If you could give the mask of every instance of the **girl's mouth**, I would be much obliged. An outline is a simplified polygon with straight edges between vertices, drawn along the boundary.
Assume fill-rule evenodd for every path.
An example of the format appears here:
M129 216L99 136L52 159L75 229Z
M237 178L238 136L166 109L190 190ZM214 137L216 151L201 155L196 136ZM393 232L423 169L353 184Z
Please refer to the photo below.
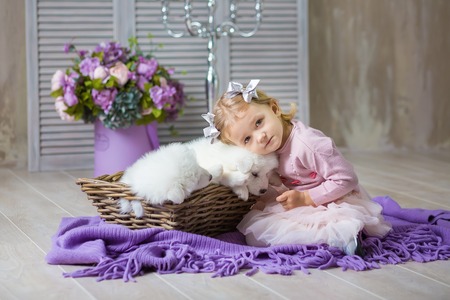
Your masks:
M271 137L267 143L266 143L265 147L266 149L269 144L270 144L273 137Z

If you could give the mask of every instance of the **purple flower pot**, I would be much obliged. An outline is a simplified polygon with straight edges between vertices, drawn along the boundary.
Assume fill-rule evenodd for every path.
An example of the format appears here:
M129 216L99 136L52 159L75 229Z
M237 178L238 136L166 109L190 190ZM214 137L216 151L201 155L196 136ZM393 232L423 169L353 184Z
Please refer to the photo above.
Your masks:
M128 128L122 128L114 130L104 127L101 121L96 120L94 128L95 132L94 155L94 177L106 174L113 174L119 171L123 171L137 160L144 154L148 152L159 148L159 140L157 134L157 123L155 122L142 126L132 126Z

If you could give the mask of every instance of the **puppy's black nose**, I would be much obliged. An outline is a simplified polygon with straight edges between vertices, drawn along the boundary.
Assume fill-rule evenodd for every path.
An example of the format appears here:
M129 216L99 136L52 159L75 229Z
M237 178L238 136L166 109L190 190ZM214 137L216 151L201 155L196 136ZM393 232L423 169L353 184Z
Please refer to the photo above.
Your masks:
M259 191L261 195L266 193L267 191L267 189L262 189Z

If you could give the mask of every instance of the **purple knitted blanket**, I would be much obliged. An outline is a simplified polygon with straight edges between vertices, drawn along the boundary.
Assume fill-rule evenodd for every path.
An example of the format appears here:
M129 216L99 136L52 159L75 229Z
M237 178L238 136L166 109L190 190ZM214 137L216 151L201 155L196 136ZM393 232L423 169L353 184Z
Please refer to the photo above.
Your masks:
M161 274L186 272L191 273L209 272L216 276L228 276L237 274L241 270L248 269L247 275L251 275L259 270L266 273L288 275L292 274L295 269L308 273L308 268L325 269L335 267L357 270L367 270L377 268L382 264L398 264L411 260L421 262L450 259L450 211L443 210L403 209L395 201L388 197L378 197L373 199L382 205L385 218L393 224L393 230L383 239L368 237L362 242L366 252L364 259L358 256L346 256L339 250L325 244L317 245L292 245L274 246L262 248L247 246L243 237L239 232L230 232L214 238L172 230L153 229L131 230L119 225L106 224L98 217L63 218L59 228L52 240L52 248L45 258L49 264L89 265L91 266L71 273L65 273L65 277L75 277L96 276L98 280L115 279L121 278L125 281L133 280L134 277L148 272L155 271Z

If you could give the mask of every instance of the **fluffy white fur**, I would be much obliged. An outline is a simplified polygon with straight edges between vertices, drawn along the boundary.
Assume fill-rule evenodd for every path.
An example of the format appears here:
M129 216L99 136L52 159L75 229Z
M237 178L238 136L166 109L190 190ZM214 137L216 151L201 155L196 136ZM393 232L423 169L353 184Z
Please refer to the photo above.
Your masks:
M176 204L182 203L193 191L207 186L210 182L212 178L210 173L198 164L194 150L181 143L173 143L160 147L158 150L147 153L133 164L133 165L126 169L120 181L129 185L132 191L136 196L143 197L148 203L155 204L162 204L167 200L171 201ZM119 202L123 213L134 211L136 217L142 217L144 213L140 201L129 201L122 198Z
M210 140L206 138L199 138L187 143L189 147L195 150L198 163L205 169L213 175L213 182L230 187L237 196L244 200L248 199L249 193L258 196L263 194L267 191L269 183L276 186L281 186L281 180L274 170L278 167L278 160L276 154L260 155L251 152L240 147L225 144L217 140L211 144ZM216 171L221 169L221 172Z

